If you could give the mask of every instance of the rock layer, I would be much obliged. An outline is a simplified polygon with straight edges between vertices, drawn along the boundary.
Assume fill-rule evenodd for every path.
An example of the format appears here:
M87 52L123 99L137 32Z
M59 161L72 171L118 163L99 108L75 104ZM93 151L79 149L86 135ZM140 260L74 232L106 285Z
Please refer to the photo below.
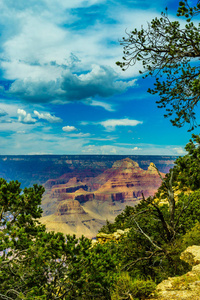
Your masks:
M117 199L117 201L128 201L141 200L144 194L144 197L153 196L157 190L161 183L161 179L157 172L155 167L151 163L148 170L141 169L137 163L128 158L115 162L112 168L106 171L101 175L97 176L97 181L103 183L99 189L95 193L95 198L99 200L106 201L106 198L110 200Z
M57 210L55 214L58 216L64 215L75 214L85 214L85 212L83 208L81 207L80 203L76 200L64 200L66 201L61 201L58 205Z
M50 225L49 220L53 220L53 222L68 222L67 220L73 216L78 216L84 219L87 214L87 222L83 222L82 226L91 229L91 223L95 220L102 220L95 223L95 228L98 228L97 223L101 225L104 224L106 219L113 221L116 216L124 209L126 205L134 206L137 203L144 197L153 196L157 189L161 185L161 180L154 165L151 163L147 170L144 170L140 168L138 163L133 161L129 157L115 162L112 167L101 174L93 178L78 178L78 176L74 176L64 183L60 184L56 181L53 186L48 182L47 186L52 186L47 191L43 198L42 205L44 212L45 221L48 229ZM72 231L74 225L74 233L78 234L73 221L70 226ZM66 176L63 176L63 180L65 180ZM92 234L97 233L92 230Z

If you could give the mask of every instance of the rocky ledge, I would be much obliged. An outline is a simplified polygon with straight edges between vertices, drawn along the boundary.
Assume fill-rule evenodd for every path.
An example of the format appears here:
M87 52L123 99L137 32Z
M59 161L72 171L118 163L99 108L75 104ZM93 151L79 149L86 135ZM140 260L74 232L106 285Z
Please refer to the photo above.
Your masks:
M155 298L150 298L153 300L199 300L200 298L200 246L194 246L189 247L182 253L180 258L188 263L192 266L192 270L189 272L181 276L169 278L158 284L157 289L158 296Z

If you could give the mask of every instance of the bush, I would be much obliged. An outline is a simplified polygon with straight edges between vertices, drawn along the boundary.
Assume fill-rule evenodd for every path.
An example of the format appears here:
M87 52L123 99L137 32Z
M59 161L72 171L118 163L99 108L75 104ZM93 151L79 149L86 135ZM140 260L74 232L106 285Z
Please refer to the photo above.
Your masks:
M120 274L113 291L112 291L111 295L111 299L114 300L125 299L123 300L134 299L134 300L138 299L138 300L147 298L154 290L155 292L156 284L151 279L147 280L137 279L132 279L128 273L126 272L125 272Z
M198 221L195 226L189 231L184 235L183 239L183 243L186 249L189 246L196 245L200 246L200 224Z

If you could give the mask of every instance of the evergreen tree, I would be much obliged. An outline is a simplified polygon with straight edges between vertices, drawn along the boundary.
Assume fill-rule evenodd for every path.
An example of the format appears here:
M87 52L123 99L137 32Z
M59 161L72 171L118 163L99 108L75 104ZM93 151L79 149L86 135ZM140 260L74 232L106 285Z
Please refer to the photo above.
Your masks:
M147 25L147 29L142 27L141 30L134 29L131 33L126 32L127 36L122 39L121 43L124 47L124 51L123 62L116 62L124 71L130 66L134 66L138 60L142 63L143 69L140 73L144 73L144 77L151 76L155 76L155 81L154 88L147 90L152 94L158 94L161 99L156 102L160 108L166 108L166 112L165 117L169 117L173 125L180 127L187 123L191 124L189 130L193 130L196 125L196 119L194 110L198 103L200 98L200 80L199 82L200 70L199 62L200 56L200 22L197 26L192 20L200 14L200 3L198 0L195 7L190 7L187 0L179 2L177 17L185 17L185 26L183 27L179 21L171 21L166 10L160 18L155 18Z
M91 240L83 237L78 240L75 236L68 235L65 237L62 233L46 232L46 227L37 220L41 217L42 211L40 207L42 195L44 191L44 187L35 185L31 188L25 188L23 192L20 188L20 183L12 181L8 183L3 179L0 179L0 254L0 298L8 300L13 299L64 299L68 300L77 299L110 299L110 290L115 280L116 267L115 256L112 256L109 249L102 245L91 247Z

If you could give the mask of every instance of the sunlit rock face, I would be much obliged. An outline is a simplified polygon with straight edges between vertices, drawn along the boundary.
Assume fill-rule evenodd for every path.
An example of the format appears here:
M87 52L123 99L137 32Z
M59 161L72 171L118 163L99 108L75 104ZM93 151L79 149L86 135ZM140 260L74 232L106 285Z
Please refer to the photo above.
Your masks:
M163 172L159 175L153 163L150 164L147 170L143 170L138 163L128 158L114 162L112 167L106 170L96 177L90 178L87 175L84 179L81 174L81 180L78 176L74 176L64 183L60 184L55 179L55 185L50 184L51 187L46 189L46 193L43 198L42 206L44 211L45 223L49 228L51 220L54 222L67 223L67 218L68 219L73 216L87 215L87 222L82 219L82 227L89 227L92 234L96 234L99 226L105 223L106 219L113 221L116 216L123 211L126 205L134 206L144 197L153 196L157 190L161 183L160 175L164 177ZM70 230L77 233L77 225L73 223L68 223L74 226ZM96 232L92 228L92 222L95 223ZM79 223L79 229L81 233L81 227ZM54 214L57 218L52 218Z
M200 279L199 281L200 275L200 246L193 245L189 247L182 253L180 258L188 263L192 266L192 270L184 275L176 277L170 277L166 280L162 281L157 287L157 297L151 299L154 300L191 300L200 300Z
M106 170L103 174L98 176L97 180L103 183L99 189L95 193L95 198L101 201L111 200L116 201L132 201L141 200L144 194L144 197L153 196L157 190L161 183L161 179L153 164L150 164L148 170L141 169L137 163L128 158L115 162L112 168L108 170Z
M58 216L73 214L84 214L86 213L77 200L64 200L59 203L55 214Z

